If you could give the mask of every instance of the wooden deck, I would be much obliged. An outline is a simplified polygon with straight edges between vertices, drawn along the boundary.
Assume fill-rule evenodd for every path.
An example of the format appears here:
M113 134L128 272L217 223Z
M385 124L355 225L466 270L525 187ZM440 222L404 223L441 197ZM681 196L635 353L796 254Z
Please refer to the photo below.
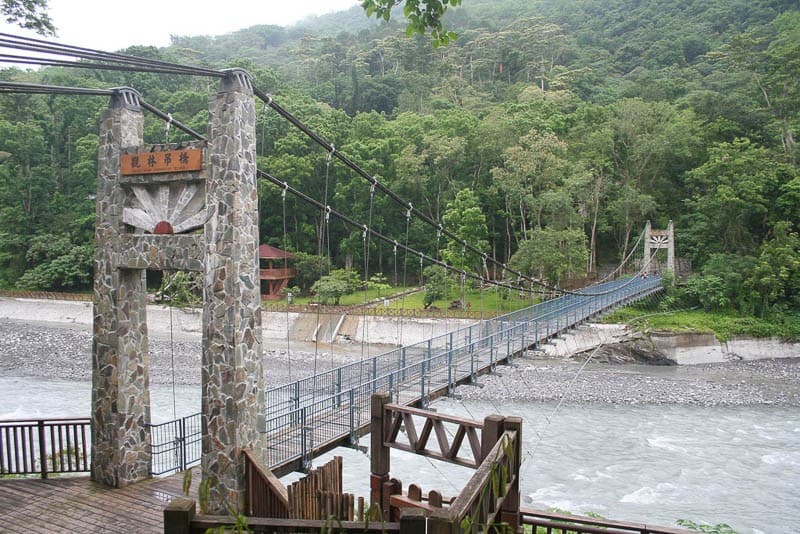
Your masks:
M163 532L163 508L171 499L182 496L183 472L168 477L151 479L120 489L112 489L92 481L86 476L55 477L45 480L36 478L14 479L0 479L0 532L15 533L97 532L154 533ZM201 476L197 467L193 471L192 498L196 498L196 488Z

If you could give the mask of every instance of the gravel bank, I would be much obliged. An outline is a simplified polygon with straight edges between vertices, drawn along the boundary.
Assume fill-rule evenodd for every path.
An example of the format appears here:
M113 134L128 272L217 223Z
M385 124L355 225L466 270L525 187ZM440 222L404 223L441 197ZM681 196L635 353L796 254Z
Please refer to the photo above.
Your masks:
M506 400L544 402L587 403L704 405L767 405L800 406L800 358L791 358L668 367L633 364L610 364L591 361L582 369L582 362L527 356L516 360L513 366L500 367L497 374L481 377L479 386L461 386L456 393L466 399L502 402ZM86 381L91 379L91 333L88 325L72 323L35 322L0 318L0 372L5 377L22 376ZM276 385L313 373L315 362L319 371L357 360L361 357L361 345L319 345L292 341L287 352L286 340L270 340L265 351L265 376L268 385ZM173 359L177 384L198 384L200 380L200 340L184 336L171 344L167 332L152 332L150 340L151 381L156 384L171 384ZM372 347L372 354L383 352L387 347Z
M636 364L614 364L590 362L584 366L581 362L524 357L515 361L513 366L498 367L498 373L481 378L479 386L460 386L456 392L465 399L495 402L528 400L544 402L561 401L572 404L590 403L717 406L769 405L800 406L800 358L782 358L684 366L655 366Z
M92 333L86 325L31 322L11 319L0 319L0 374L7 377L13 376L51 378L84 381L91 380L91 365ZM270 342L265 352L265 377L268 386L282 384L312 373L316 362L317 370L321 371L357 360L361 357L361 345L333 345L292 342L287 349L286 340ZM201 340L182 336L171 343L167 332L155 332L149 337L150 379L153 384L172 384L172 371L174 362L176 384L188 385L201 383Z

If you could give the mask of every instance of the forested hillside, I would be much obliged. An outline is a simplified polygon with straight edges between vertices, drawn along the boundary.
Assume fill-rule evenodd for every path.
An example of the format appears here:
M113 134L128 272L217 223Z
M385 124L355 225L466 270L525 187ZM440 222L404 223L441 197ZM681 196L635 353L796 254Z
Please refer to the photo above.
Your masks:
M166 49L135 47L125 53L218 68L242 65L254 74L255 84L416 207L509 265L555 284L617 263L631 248L648 218L657 229L675 221L678 255L690 259L695 271L686 296L708 308L730 308L761 315L800 309L800 190L796 138L800 115L800 11L795 0L468 0L446 13L445 24L460 35L455 43L435 49L427 37L407 37L402 18L378 24L357 7L344 13L310 19L294 27L256 26L223 36L176 36ZM80 290L90 286L97 123L106 98L0 94L0 287ZM336 163L328 164L327 154L277 115L265 109L258 117L259 166L318 200L363 222L369 217L380 232L467 268L480 271L483 266L415 221L407 229L405 212L378 193L370 206L369 184ZM216 83L205 79L47 68L34 71L5 68L0 79L60 85L102 87L133 86L150 102L201 132L205 130L208 98ZM262 241L310 254L330 250L332 264L363 269L362 235L336 222L322 233L320 212L288 197L284 206L280 191L264 182L261 193ZM396 260L392 248L372 243L369 271L389 273ZM164 123L147 117L146 141L165 142ZM169 141L185 139L172 130Z

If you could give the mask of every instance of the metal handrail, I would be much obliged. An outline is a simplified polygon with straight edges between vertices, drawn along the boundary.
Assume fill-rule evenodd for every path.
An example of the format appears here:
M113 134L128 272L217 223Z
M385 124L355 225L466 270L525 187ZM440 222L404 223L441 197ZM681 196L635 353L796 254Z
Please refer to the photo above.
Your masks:
M378 391L415 391L406 402L427 401L431 394L444 391L439 383L432 392L434 377L446 383L445 389L450 392L456 383L474 380L478 374L494 367L498 361L555 336L560 332L609 309L646 296L661 289L660 279L656 276L645 279L612 281L601 286L605 288L619 287L619 293L600 295L566 295L492 319L476 323L413 345L406 346L284 385L266 391L265 431L268 435L268 464L271 469L276 469L298 460L308 464L316 452L348 438L352 442L368 428L369 422L363 415L369 411L369 395ZM171 469L182 469L200 459L188 456L192 451L183 449L175 455L180 464ZM495 357L499 351L509 352L506 357ZM154 435L153 444L154 450L160 445ZM169 444L160 444L167 449Z
M37 474L46 479L50 473L72 473L89 472L91 468L89 454L91 420L87 418L55 418L53 419L20 419L0 421L0 473L6 475L26 475Z

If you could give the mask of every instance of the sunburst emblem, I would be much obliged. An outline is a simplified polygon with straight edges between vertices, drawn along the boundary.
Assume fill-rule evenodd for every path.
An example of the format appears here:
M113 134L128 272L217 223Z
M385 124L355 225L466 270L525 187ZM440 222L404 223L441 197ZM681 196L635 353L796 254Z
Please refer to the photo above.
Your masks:
M669 243L669 237L664 235L658 235L656 236L651 236L650 240L651 246L662 247L666 247Z
M124 208L122 216L123 222L127 224L153 234L177 234L189 232L202 226L206 221L205 198L205 192L202 183L184 183L179 183L152 185L147 186L139 185L132 185L131 190L132 194L129 198L129 206Z

